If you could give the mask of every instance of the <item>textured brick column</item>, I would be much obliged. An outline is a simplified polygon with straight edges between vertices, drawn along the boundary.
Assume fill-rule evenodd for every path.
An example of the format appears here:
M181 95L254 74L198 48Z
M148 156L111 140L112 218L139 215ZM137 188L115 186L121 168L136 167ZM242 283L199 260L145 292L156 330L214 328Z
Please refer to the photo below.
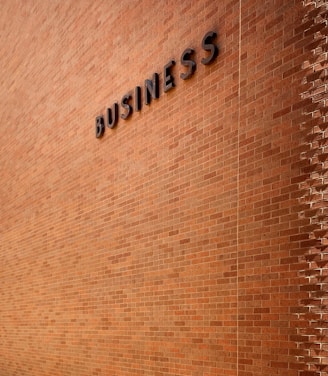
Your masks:
M327 39L328 29L327 25L328 9L328 1L304 1L306 12L303 25L304 33L305 48L309 53L310 59L304 62L304 91L302 95L304 102L304 118L301 126L304 131L304 141L306 148L301 157L304 164L303 170L305 179L300 185L302 193L301 202L304 206L304 211L300 214L309 220L309 224L305 231L309 234L309 239L304 241L306 252L302 261L307 266L302 272L307 282L301 289L307 293L308 297L302 300L302 308L300 313L301 327L299 331L300 361L305 364L305 371L301 372L301 376L328 376L328 236L328 223L327 219L328 207L328 154L327 89L328 70L327 55L328 48Z

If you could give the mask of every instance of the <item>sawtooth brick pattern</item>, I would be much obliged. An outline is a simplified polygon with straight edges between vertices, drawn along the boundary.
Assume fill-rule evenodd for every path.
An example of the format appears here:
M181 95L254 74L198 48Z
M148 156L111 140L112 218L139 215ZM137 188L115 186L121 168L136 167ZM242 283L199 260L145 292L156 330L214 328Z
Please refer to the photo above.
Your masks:
M304 133L304 144L306 148L301 155L303 167L304 179L300 184L300 190L302 194L300 201L303 207L300 215L308 219L309 223L304 229L308 237L303 241L307 252L299 260L306 266L301 272L307 282L300 288L308 294L301 302L301 309L298 315L299 319L302 324L299 328L299 360L305 364L305 368L301 376L328 376L328 313L327 309L328 297L327 286L328 264L327 248L328 244L327 233L327 185L328 181L327 156L327 104L328 92L327 88L328 48L328 5L326 1L305 1L306 13L303 21L305 48L311 53L309 59L305 61L303 66L305 74L303 82L304 87L302 95L304 102L301 126Z

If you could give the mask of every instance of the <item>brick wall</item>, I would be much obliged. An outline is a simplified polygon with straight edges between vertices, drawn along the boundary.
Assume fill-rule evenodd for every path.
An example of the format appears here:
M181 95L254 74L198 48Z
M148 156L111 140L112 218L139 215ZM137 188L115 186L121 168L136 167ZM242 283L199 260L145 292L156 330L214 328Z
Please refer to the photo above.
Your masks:
M314 233L322 223L314 210L324 207L325 196L318 197L318 206L312 207L311 178L316 180L311 125L318 130L311 94L307 93L307 68L317 71L312 55L318 32L325 33L326 3L294 0L190 1L72 1L3 1L0 16L1 125L0 152L1 177L0 198L0 376L80 376L84 375L129 376L143 375L156 376L271 376L324 375L324 362L312 356L318 341L311 337L312 307L310 303L318 289L308 277L316 268L311 257ZM95 119L137 86L142 88L155 72L159 73L160 86L159 97L132 114L127 120L120 119L114 129L107 128L102 138L95 138ZM201 48L203 36L210 30L216 31L220 53L210 66L200 63L209 54ZM192 47L197 68L191 79L182 80L179 74L187 72L180 62L182 52ZM172 59L177 62L172 71L176 87L163 93L163 68ZM326 93L319 84L320 103L323 108ZM325 350L325 332L321 332L320 350ZM318 152L315 158L324 159L325 152ZM324 110L319 124L325 123ZM326 307L322 302L321 320Z
M303 179L299 186L300 190L300 202L303 206L301 213L303 217L308 218L309 224L302 230L309 235L304 242L305 252L301 260L304 264L304 268L301 272L307 282L300 288L308 293L301 303L302 307L298 315L301 324L298 329L299 353L298 359L306 365L303 375L308 376L328 376L327 337L328 330L327 319L327 212L326 204L327 198L327 138L326 133L327 123L326 119L327 109L326 103L327 99L327 88L325 84L327 80L327 18L328 12L327 3L323 1L305 1L306 11L303 22L305 49L311 52L303 65L304 70L303 89L302 97L304 101L301 128L304 134L304 150L301 154Z

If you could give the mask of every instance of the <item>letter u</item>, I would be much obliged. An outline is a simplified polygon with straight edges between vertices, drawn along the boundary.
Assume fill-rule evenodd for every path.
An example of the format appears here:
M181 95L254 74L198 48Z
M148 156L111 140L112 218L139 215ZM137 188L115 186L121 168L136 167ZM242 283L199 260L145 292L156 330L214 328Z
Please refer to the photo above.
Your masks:
M119 110L119 106L118 103L113 103L115 104L111 107L113 108L107 108L107 125L109 128L113 128L116 126L118 119L119 113L118 115Z

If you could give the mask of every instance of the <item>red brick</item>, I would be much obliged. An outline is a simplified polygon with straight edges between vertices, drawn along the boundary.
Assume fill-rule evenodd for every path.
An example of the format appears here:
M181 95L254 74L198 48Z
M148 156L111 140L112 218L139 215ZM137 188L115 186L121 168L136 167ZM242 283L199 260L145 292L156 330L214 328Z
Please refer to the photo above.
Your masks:
M319 374L315 356L305 356L303 344L318 341L318 329L308 324L318 317L309 307L320 308L318 294L323 293L326 259L312 256L325 253L326 232L319 231L325 224L326 174L325 69L323 56L312 56L326 50L325 35L326 4L316 0L304 7L301 1L274 0L162 2L96 1L32 1L3 0L1 12L1 91L2 105L0 219L1 228L0 249L0 373L7 376L94 375L119 376L155 375L250 376L311 376ZM160 97L111 129L107 128L102 139L95 139L94 119L138 85L142 87L155 71L160 75ZM214 63L206 67L199 62L206 54L201 47L202 38L209 29L217 32L220 54ZM193 77L185 82L178 77L185 71L179 60L185 48L194 48L197 68ZM163 94L163 66L174 58L175 88Z

